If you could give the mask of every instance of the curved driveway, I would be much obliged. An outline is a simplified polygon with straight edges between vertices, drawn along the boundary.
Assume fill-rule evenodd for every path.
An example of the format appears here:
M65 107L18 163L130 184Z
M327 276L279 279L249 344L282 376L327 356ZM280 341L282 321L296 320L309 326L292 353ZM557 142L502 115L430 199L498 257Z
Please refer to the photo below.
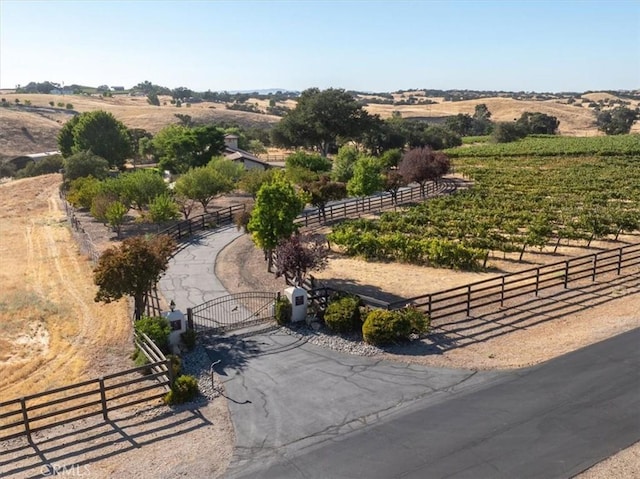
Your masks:
M207 348L212 361L221 360L216 370L223 379L236 432L236 451L227 477L276 478L391 478L400 477L431 478L458 477L483 478L570 477L640 439L640 330L636 330L532 368L507 372L482 372L411 366L340 354L305 343L302 339L277 331L242 338L222 337ZM228 294L214 275L215 258L220 250L240 234L232 227L194 239L174 257L159 286L167 299L174 299L180 310Z

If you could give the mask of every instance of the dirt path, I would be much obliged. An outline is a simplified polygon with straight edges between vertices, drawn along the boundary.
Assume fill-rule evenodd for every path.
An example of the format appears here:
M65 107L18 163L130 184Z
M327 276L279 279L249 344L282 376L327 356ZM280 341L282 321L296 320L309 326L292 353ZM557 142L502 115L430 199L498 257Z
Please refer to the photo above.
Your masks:
M94 302L95 288L91 281L92 266L77 250L58 199L59 175L48 175L44 177L9 182L0 186L0 213L2 244L0 275L2 306L0 313L2 336L2 361L0 365L0 396L8 398L67 384L114 370L128 363L126 356L131 346L131 328L126 300L107 305Z

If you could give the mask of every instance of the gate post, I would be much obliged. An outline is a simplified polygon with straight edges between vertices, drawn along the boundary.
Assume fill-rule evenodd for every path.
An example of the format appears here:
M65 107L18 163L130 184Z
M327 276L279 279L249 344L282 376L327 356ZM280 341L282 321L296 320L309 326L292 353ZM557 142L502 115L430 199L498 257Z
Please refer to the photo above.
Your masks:
M191 330L193 330L194 329L193 318L192 308L187 308L187 328Z

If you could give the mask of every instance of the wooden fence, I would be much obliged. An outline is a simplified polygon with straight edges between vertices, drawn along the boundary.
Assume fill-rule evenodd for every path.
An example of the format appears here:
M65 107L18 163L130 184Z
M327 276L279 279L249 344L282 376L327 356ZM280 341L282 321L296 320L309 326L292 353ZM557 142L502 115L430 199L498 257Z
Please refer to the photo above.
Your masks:
M0 442L26 435L29 441L33 443L32 434L38 431L102 414L104 421L109 421L109 412L164 397L172 383L172 371L170 362L146 336L136 338L136 343L150 359L150 364L35 394L0 402Z
M582 283L595 281L597 276L612 272L620 276L624 270L640 265L640 244L636 244L578 257L568 260L511 273L446 290L405 299L388 304L387 309L397 309L410 305L425 310L432 320L447 317L462 313L469 317L472 311L487 306L497 304L503 306L506 301L525 297L538 296L539 292L551 288L566 288L570 286L578 286Z
M168 235L178 242L189 237L202 230L211 229L216 227L233 223L234 217L237 213L245 211L246 207L244 204L231 206L196 216L187 220L182 221L159 232L158 234L164 234Z
M420 186L414 186L399 190L395 199L389 192L363 198L356 198L344 201L337 204L329 205L325 208L324 213L318 209L304 211L294 222L300 226L309 227L319 226L325 223L344 219L357 217L362 214L368 213L374 211L381 211L391 209L398 205L404 204L424 199L425 197L432 196L438 193L447 191L456 188L448 179L442 179L438 182L430 182L425 185L425 193L423 197Z

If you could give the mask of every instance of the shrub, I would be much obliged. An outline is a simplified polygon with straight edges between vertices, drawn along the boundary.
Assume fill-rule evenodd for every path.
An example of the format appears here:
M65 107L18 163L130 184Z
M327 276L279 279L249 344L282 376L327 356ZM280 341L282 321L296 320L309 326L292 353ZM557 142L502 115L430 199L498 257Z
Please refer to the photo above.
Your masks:
M353 296L348 296L332 301L326 309L324 316L325 323L332 331L340 333L346 333L355 331L360 329L362 324L360 314L360 298Z
M171 329L168 319L160 317L155 317L143 316L142 318L134 323L134 328L136 332L145 334L163 351L168 351L168 340Z
M54 101L49 101L49 105L52 107L56 106L55 105Z
M11 177L15 175L16 171L15 167L12 163L8 162L0 162L0 178L7 177Z
M188 329L180 335L182 343L186 346L189 351L191 351L195 348L197 336L196 331L192 329Z
M198 395L198 383L196 377L189 375L182 375L175 380L169 392L164 396L165 403L173 405L176 404L181 404L192 400Z
M362 327L363 337L364 341L370 344L379 345L403 340L408 338L411 331L411 322L408 316L397 311L379 310L372 310L368 315Z
M75 179L69 183L69 189L67 195L67 201L76 208L81 208L90 209L94 198L99 193L100 181L92 176L89 177L83 177Z
M74 108L73 105L74 104L68 103L65 106L65 108L68 110L72 110Z
M16 172L16 177L19 178L33 177L58 172L63 168L63 160L61 156L57 155L52 155L36 162L31 162L26 165L26 167Z
M64 105L64 102L57 102L57 106L61 108L64 107L65 103Z
M429 330L430 324L430 319L428 315L414 307L408 307L398 311L406 318L407 318L410 324L412 334L413 333L420 334L424 334Z
M150 363L149 359L147 357L140 349L136 348L132 356L132 358L136 367L139 367L144 366ZM151 373L150 369L148 369L141 372L145 375L147 375Z
M276 300L275 305L275 317L277 324L283 326L291 322L292 312L292 306L288 298L282 296Z

